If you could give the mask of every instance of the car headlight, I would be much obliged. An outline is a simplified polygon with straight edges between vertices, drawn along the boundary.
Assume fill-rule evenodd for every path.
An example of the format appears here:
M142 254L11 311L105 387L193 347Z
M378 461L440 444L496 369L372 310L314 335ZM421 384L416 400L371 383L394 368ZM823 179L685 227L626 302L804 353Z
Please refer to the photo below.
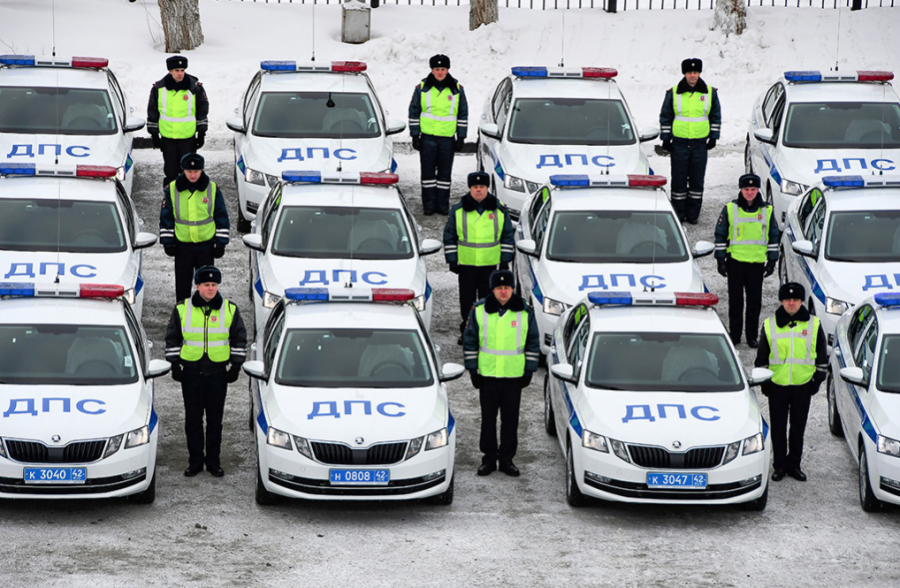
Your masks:
M802 194L806 191L808 187L802 184L785 179L782 179L781 186L781 191L786 194L794 196L798 196Z
M566 311L569 307L568 304L555 300L545 296L543 302L542 309L545 314L560 315Z
M584 447L605 453L609 453L606 437L592 432L585 429L582 435L582 443Z
M825 305L827 313L832 314L841 315L850 308L849 303L836 299L830 297L826 297L826 301Z
M252 169L248 167L245 170L245 182L256 185L265 186L266 184L265 178L266 174Z
M292 448L290 439L290 435L273 427L269 427L267 435L267 444L277 447L290 450Z
M738 454L741 444L741 440L727 445L722 463L723 465L728 463L736 458Z
M750 455L762 451L764 448L764 439L762 433L757 433L756 435L746 438L743 442L743 448L742 455Z
M118 436L111 437L108 442L107 447L104 453L103 458L104 459L110 456L119 450L124 435L116 435Z
M620 441L613 439L609 439L610 444L612 445L613 453L618 457L626 462L631 463L631 461L628 455L627 449L624 443Z
M504 188L511 190L531 194L539 189L541 185L507 174L504 180Z
M423 436L414 439L410 441L405 459L409 459L417 454L421 450L425 437Z
M425 446L425 451L447 446L449 439L448 429L444 428L428 435Z
M136 301L136 292L134 288L132 288L124 291L122 298L128 302L129 304L134 305Z
M412 300L412 304L416 309L416 310L420 312L424 312L426 307L426 300L424 294L417 297Z
M121 182L125 181L126 177L126 168L123 166L117 168L116 173L116 179Z
M308 440L302 437L297 436L293 436L294 442L298 451L303 455L309 459L314 460L312 453Z
M877 452L896 457L900 457L900 441L890 438L884 436L879 434L877 437Z
M271 309L281 300L281 296L268 291L264 291L262 303L263 307Z
M140 446L149 443L150 435L149 426L145 425L145 426L127 433L125 439L125 449Z

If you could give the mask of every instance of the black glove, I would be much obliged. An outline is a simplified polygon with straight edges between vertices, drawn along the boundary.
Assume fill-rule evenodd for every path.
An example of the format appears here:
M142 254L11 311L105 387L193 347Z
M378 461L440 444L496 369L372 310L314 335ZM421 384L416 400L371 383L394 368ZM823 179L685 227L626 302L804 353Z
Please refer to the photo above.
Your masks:
M665 151L670 152L672 149L672 139L670 138L666 138L668 139L663 139L662 144L662 149Z
M182 367L180 363L173 363L171 373L173 380L177 382L183 382L183 371Z
M707 150L711 150L716 147L717 140L713 138L709 137L707 141Z
M473 369L474 370L470 370L470 375L472 384L475 389L480 389L482 382L482 377L477 371Z
M533 374L527 371L524 375L519 378L519 384L520 388L524 389L531 383Z
M176 247L173 243L168 245L164 245L164 250L166 255L170 257L174 257L176 253Z
M454 274L459 274L459 266L458 262L449 262L449 270Z
M205 143L205 133L198 133L196 139L195 145L195 149L199 149L202 148Z
M236 382L240 375L241 370L239 366L232 364L227 373L227 383L231 384Z
M159 134L158 133L154 133L152 134L151 135L151 139L153 147L153 148L157 149L161 149L162 145L161 138Z
M505 261L501 261L499 264L499 270L508 270L510 269L509 262Z
M760 385L760 389L762 394L767 398L769 398L771 394L773 389L773 385L770 380Z
M826 380L827 376L825 372L821 372L817 370L813 376L812 380L809 384L809 390L810 396L817 394L819 390L822 383Z
M717 260L717 271L721 276L726 277L727 277L727 265L725 260Z
M412 146L414 150L418 151L422 148L421 147L422 142L421 135L417 135L412 137Z
M225 244L217 241L213 245L213 255L215 259L219 259L223 257L225 253Z
M460 137L459 137L455 140L454 147L454 152L460 152L463 150L465 143L465 139Z
M764 277L769 277L774 273L776 265L776 260L768 260L765 266Z

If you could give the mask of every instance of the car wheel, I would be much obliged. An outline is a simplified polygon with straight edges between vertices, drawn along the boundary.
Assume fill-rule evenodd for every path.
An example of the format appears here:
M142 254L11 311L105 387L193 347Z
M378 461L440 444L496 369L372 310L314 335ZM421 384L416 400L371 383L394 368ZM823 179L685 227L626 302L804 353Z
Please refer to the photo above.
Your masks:
M277 504L279 500L278 496L270 492L265 487L261 476L259 463L257 460L257 476L255 498L258 505L265 506L271 506Z
M145 490L139 493L128 496L127 500L132 503L137 504L151 504L155 501L156 483L156 474L154 470L154 474L151 479L150 484Z
M757 512L763 511L767 507L768 491L768 484L762 495L758 498L754 500L740 504L741 508L746 511Z
M567 503L571 506L577 508L585 506L588 502L588 498L579 490L575 476L573 457L573 450L570 442L567 447L566 478L566 495Z
M750 152L750 141L748 136L746 141L744 158L745 162L745 173L749 174L753 174L752 162Z
M426 501L430 504L442 506L447 506L452 504L454 496L454 480L452 477L450 483L446 491L440 494L427 498Z
M876 498L871 488L868 471L866 453L864 444L861 441L859 453L859 465L858 469L859 477L859 491L860 505L865 512L877 512L881 510L881 501Z
M843 437L844 434L840 417L836 405L836 392L834 379L832 375L829 375L827 381L827 396L828 424L830 432L837 437Z
M787 266L784 254L784 247L782 246L779 252L778 268L778 272L779 284L782 285L788 282L789 278L787 270Z
M238 232L243 233L249 233L251 229L251 221L246 219L243 214L239 203L238 206L238 223L237 228Z
M546 374L544 380L544 426L547 434L552 437L556 437L557 433L555 421L555 414L551 404L550 389L550 381L549 374Z

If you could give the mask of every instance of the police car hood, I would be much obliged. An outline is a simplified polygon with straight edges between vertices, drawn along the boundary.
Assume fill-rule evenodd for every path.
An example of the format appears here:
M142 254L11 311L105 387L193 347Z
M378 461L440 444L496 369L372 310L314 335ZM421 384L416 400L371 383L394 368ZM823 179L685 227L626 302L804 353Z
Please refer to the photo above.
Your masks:
M64 135L23 134L1 133L0 138L0 147L2 160L8 163L34 163L40 166L56 166L97 165L120 167L125 165L126 155L124 144L117 140L111 140L115 135L82 136ZM55 145L60 145L58 157Z
M4 281L25 282L53 282L59 272L60 282L79 283L121 284L127 289L135 287L137 268L130 263L131 256L125 252L109 253L73 253L33 252L0 250L0 270ZM30 269L31 275L25 274Z
M356 446L355 440L361 436L365 441L365 447L375 442L405 440L428 434L448 425L448 407L446 401L430 387L418 388L303 388L282 386L275 384L273 393L265 403L266 414L271 425L278 429L312 439L347 443Z
M330 284L343 285L353 279L355 287L412 288L417 296L424 294L424 280L416 284L416 274L417 264L414 258L399 260L362 260L293 258L268 255L266 262L270 267L264 273L270 281L274 275L279 281L274 284L264 283L267 290L281 294L285 288L296 287L324 287Z
M317 170L331 172L337 171L339 165L342 171L364 171L375 172L390 171L392 159L391 151L383 137L360 139L288 139L253 137L252 141L245 141L243 156L245 165L251 168L281 178L282 171Z
M900 149L807 149L783 147L777 168L782 178L803 184L809 187L821 181L823 177L835 175L871 175L881 170L888 171L900 169Z
M587 389L588 404L578 409L584 428L627 443L661 446L671 450L676 440L683 451L696 446L721 445L744 439L761 431L762 422L756 403L751 400L747 391L713 393L608 391Z
M852 305L856 305L868 297L880 292L888 292L892 287L896 289L894 274L900 273L900 263L857 263L830 261L822 266L826 269L819 277L820 282L813 281L806 258L802 258L807 277L813 285L813 291L811 295L817 297L824 305L826 296L847 302Z
M141 395L141 382L125 385L103 386L0 385L0 429L3 437L39 440L51 446L56 445L51 439L54 435L59 435L61 444L80 439L97 439L129 432L147 424L150 410L149 397Z
M551 175L558 174L597 174L607 172L619 174L649 174L649 167L646 158L642 157L639 144L612 147L600 146L533 145L503 141L500 147L500 159L503 163L504 173L534 182L543 184L548 182Z
M871 420L878 424L878 433L893 439L900 439L900 393L892 392L884 392L880 390L876 392L877 402L869 404L869 416Z

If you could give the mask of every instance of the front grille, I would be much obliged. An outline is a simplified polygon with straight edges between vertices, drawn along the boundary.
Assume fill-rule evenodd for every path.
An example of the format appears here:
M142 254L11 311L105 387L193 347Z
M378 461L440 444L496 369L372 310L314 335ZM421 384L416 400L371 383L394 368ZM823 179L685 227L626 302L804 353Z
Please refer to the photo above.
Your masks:
M396 463L402 460L406 450L407 442L402 442L374 445L367 449L355 449L343 444L312 442L312 447L316 460L322 463L333 465L379 465Z
M6 478L0 477L0 493L30 495L57 495L61 496L98 494L112 492L136 485L146 480L146 472L138 476L124 480L119 476L89 479L83 484L25 484L21 478Z
M96 441L78 442L71 443L63 447L49 447L42 443L33 441L24 441L6 440L7 450L11 460L28 463L87 463L99 460L106 444L105 440Z
M634 445L629 445L628 450L633 462L640 467L653 468L684 469L706 469L718 466L722 459L725 450L724 446L697 448L681 453L672 453L661 447L657 447Z
M692 490L684 489L678 490L650 488L645 484L615 480L604 482L593 480L585 476L584 483L590 486L609 493L628 498L684 501L701 500L722 500L739 496L749 493L761 487L762 481L758 480L743 487L740 482L736 482L721 484L713 484L702 490Z
M323 480L295 477L290 480L275 476L270 469L269 481L282 487L302 493L329 496L391 496L411 494L429 489L444 483L446 479L446 474L432 479L421 477L399 480L392 480L385 486L361 486L357 487L337 486L331 486L329 480Z

